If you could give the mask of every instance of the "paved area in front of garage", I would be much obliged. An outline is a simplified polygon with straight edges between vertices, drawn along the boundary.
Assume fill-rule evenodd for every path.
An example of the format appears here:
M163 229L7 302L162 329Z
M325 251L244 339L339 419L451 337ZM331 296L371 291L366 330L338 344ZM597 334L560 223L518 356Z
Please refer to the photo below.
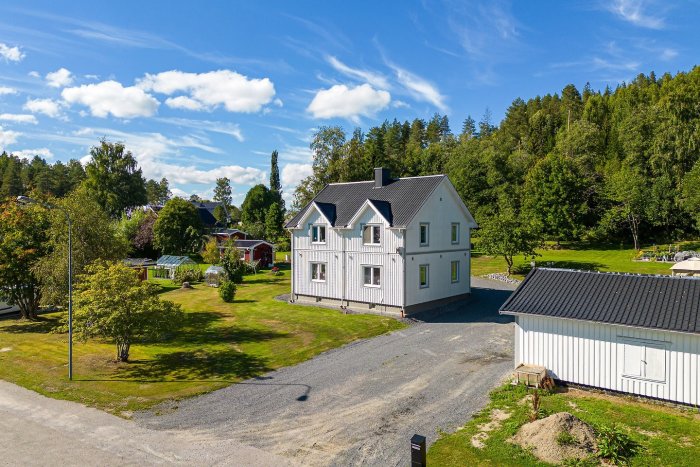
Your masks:
M489 391L504 380L512 369L513 330L510 318L497 315L498 308L505 300L514 286L474 278L472 298L449 312L430 317L403 330L372 339L360 341L326 353L306 362L202 396L180 402L159 415L144 412L136 416L137 423L148 429L195 431L209 439L233 439L306 465L408 465L410 456L409 441L414 433L425 435L432 444L439 430L454 431L487 403Z

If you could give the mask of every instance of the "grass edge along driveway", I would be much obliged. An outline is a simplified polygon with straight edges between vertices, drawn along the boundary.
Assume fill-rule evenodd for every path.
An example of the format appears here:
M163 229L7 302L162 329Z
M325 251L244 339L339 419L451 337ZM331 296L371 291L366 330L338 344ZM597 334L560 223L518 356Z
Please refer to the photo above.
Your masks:
M368 338L403 328L403 324L392 318L373 315L346 315L335 310L287 304L273 298L289 291L289 270L281 276L273 276L267 270L248 276L238 290L234 304L225 304L218 295L218 290L199 283L191 291L168 287L161 297L181 304L187 316L185 327L161 342L136 342L132 347L131 362L115 364L113 343L97 340L74 344L74 382L67 381L67 335L50 332L60 321L59 313L44 314L38 322L21 322L14 319L0 319L0 378L54 398L75 401L128 418L133 411L146 409L165 401L171 401L212 391L281 367L297 364L323 352L363 338Z

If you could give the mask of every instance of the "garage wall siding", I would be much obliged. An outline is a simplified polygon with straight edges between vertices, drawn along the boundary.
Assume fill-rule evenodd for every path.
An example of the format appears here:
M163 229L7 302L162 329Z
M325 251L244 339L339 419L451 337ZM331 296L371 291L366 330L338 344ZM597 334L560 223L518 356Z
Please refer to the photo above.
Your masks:
M700 335L660 331L546 317L517 315L515 331L515 365L522 363L545 366L553 378L569 382L689 404L700 405ZM644 341L663 346L665 350L665 382L623 376L625 344Z

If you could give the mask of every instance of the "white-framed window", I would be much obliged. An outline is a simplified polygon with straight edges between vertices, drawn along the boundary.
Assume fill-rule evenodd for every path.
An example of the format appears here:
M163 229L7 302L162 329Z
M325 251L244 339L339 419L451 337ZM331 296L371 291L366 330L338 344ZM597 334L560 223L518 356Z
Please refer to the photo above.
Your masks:
M364 286L369 287L381 287L381 267L368 265L369 266L362 266L363 272L363 282Z
M460 224L458 223L452 223L451 226L451 243L454 244L459 244L460 240Z
M322 225L312 225L311 229L312 243L321 244L326 244L326 226Z
M458 261L452 261L451 264L451 283L455 283L459 282L460 278L460 262Z
M425 264L419 266L419 284L420 288L428 288L429 286L429 265Z
M646 340L631 338L623 338L623 377L635 378L664 383L666 382L666 346L664 342Z
M429 223L420 223L419 228L419 234L420 246L428 246L429 244Z
M364 245L380 245L381 241L381 225L373 225L364 225L362 228L362 236Z
M326 282L326 263L316 262L311 262L311 280L314 282Z

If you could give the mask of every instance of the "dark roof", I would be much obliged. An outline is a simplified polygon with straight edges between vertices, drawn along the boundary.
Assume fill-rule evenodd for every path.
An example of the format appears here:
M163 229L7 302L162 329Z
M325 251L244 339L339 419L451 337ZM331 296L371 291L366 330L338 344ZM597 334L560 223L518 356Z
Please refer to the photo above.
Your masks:
M235 240L233 245L237 248L250 248L262 243L265 244L269 244L269 243L263 240Z
M214 214L215 209L220 206L223 206L223 204L219 202L206 202L192 201L192 204L196 207L201 221L203 226L208 227L212 227L217 226L218 222Z
M581 320L654 329L693 333L700 333L700 278L589 272L558 269L534 268L500 308L500 313L515 313Z
M395 227L405 227L415 215L429 196L446 177L444 174L433 176L413 177L390 180L385 186L375 188L375 181L330 184L325 187L313 200L330 221L332 226L340 227L347 226L358 211L367 200L371 201L384 217ZM312 206L313 202L302 209L284 226L288 228L299 227L298 223Z

